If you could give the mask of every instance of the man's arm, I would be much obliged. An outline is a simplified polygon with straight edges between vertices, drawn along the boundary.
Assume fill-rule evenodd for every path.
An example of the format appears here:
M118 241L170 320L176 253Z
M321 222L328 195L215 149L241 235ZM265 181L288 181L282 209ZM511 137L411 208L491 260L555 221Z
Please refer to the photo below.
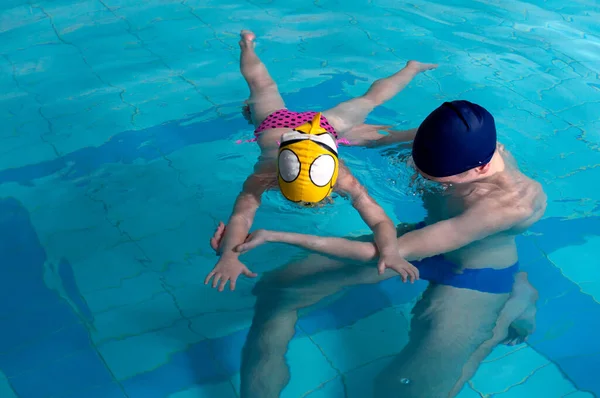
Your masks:
M245 243L237 247L237 252L246 252L267 242L284 243L304 248L318 253L336 257L342 259L349 259L364 262L368 262L380 256L374 242L363 242L334 237L325 237L296 233L261 230L256 230Z
M434 256L456 250L469 244L510 228L529 214L527 209L519 208L494 208L483 203L479 206L457 217L430 225L418 230L411 231L399 237L398 242L400 249L400 255L410 261ZM367 262L376 258L379 254L375 244L368 242L359 242L342 238L324 237L294 233L267 231L262 231L262 236L256 237L246 244L240 246L241 251L249 250L265 242L279 242L299 246L316 252L341 258Z
M379 147L400 143L405 143L413 141L416 135L417 129L415 128L413 129L405 130L401 131L397 130L387 130L387 135L382 135L378 138L369 142L365 146L370 148Z
M490 236L507 230L529 215L529 210L519 206L509 207L496 205L488 200L482 199L477 205L458 216L430 225L418 230L411 231L398 238L398 244L401 255L409 260L416 260L450 252Z
M391 130L390 126L380 125L361 124L343 133L340 137L339 143L342 145L358 146L362 146L370 148L375 147L380 147L400 143L406 143L414 140L417 130L416 128L407 130ZM384 131L388 134L382 134L378 131Z

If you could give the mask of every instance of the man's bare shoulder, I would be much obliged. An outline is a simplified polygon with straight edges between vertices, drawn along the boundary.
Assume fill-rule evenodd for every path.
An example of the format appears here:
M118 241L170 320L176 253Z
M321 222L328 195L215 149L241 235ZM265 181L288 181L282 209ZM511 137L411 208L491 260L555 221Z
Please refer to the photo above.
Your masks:
M517 230L526 229L541 218L545 211L547 198L541 185L536 181L524 175L517 170L509 170L498 174L488 181L480 182L473 190L468 200L469 204L466 211L470 210L483 215L488 214L494 214L494 218L501 219Z

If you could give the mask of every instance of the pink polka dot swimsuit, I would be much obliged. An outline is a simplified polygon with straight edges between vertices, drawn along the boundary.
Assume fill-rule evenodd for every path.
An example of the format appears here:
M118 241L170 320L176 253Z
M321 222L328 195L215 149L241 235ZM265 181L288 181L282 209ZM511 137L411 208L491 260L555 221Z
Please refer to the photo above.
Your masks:
M265 130L279 128L288 128L293 129L313 120L317 112L312 111L302 112L295 112L285 109L281 109L269 115L258 127L255 131L255 135L256 135ZM321 115L321 127L326 130L337 138L337 134L334 128L329 123L325 117Z

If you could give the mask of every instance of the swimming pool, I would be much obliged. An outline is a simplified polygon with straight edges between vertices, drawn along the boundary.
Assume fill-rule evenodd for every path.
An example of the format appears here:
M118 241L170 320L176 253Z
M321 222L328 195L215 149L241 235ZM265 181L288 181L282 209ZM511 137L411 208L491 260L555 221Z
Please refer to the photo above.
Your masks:
M252 134L239 109L248 92L238 70L238 32L245 27L258 33L258 50L291 108L322 109L363 92L374 79L393 73L409 59L440 63L439 69L419 77L395 99L374 113L371 121L413 127L443 100L461 98L484 104L496 117L502 142L512 151L524 171L542 183L550 199L546 216L519 241L521 262L539 293L537 329L527 345L497 347L458 396L462 397L590 397L600 395L600 383L593 370L600 369L600 279L595 269L600 246L599 144L600 74L599 7L594 0L517 2L481 1L399 3L391 0L315 1L152 0L28 1L4 0L0 6L0 115L3 127L0 138L0 307L0 397L42 398L145 398L238 397L240 354L254 311L251 291L256 280L242 279L236 291L219 293L201 284L216 259L207 244L217 221L228 218L234 200L259 151L254 144L235 144ZM356 287L303 312L288 354L292 377L283 397L366 397L375 375L407 342L409 313L425 284L407 288L394 281ZM394 220L417 222L423 217L422 207L391 158L380 151L342 148L342 156ZM318 212L309 217L282 210L277 195L268 195L255 226L343 236L365 232L365 226L347 203L336 204L327 217ZM244 261L260 274L285 263L300 252L273 244L249 253Z

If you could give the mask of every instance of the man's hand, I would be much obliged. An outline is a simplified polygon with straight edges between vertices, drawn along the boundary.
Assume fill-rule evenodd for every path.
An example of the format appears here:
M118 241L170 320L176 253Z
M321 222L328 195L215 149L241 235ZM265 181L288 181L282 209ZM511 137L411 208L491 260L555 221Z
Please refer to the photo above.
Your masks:
M243 253L253 249L261 245L271 241L274 234L272 231L265 230L263 229L259 229L249 234L245 242L235 248L235 251L239 253Z
M225 255L220 258L218 262L211 272L207 276L204 282L206 286L212 279L212 287L216 288L218 284L218 291L223 291L228 281L230 282L230 290L235 290L236 282L240 274L244 274L245 276L253 278L257 276L257 274L252 272L242 263L239 260L236 255Z
M403 282L406 282L409 278L412 284L414 281L419 279L419 273L418 269L411 264L403 258L402 258L397 250L389 250L381 254L378 264L378 268L379 274L383 274L386 268L390 268L399 273L402 277Z
M385 125L379 125L361 124L352 128L344 133L342 138L337 142L341 145L354 146L368 146L386 136L378 131L389 131L391 126Z
M238 253L244 253L266 243L271 241L276 234L272 231L260 229L248 234L248 235L244 243L237 246L234 251ZM217 227L210 241L210 247L219 254L220 244L227 227L223 222L220 222Z

